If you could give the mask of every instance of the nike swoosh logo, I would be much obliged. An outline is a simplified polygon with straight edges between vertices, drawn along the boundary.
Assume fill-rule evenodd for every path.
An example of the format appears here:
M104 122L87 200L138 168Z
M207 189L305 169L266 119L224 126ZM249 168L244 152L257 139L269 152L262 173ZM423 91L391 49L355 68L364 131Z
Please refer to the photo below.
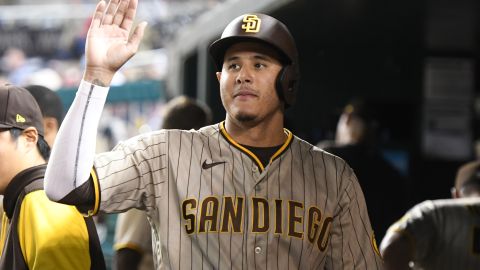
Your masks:
M202 168L206 170L207 169L209 169L215 166L226 163L226 161L218 162L207 163L206 159L202 164Z

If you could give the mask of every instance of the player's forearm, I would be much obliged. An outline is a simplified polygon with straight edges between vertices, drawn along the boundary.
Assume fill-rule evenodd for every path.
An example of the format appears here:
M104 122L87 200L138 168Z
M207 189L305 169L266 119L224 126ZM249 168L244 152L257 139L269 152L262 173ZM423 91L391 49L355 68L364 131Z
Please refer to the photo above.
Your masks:
M95 152L97 129L100 118L108 92L108 88L94 85L85 81L82 81L72 104L63 122L56 138L56 142L49 160L45 177L45 190L49 198L55 201L59 201L73 190L86 182L89 178L93 164Z

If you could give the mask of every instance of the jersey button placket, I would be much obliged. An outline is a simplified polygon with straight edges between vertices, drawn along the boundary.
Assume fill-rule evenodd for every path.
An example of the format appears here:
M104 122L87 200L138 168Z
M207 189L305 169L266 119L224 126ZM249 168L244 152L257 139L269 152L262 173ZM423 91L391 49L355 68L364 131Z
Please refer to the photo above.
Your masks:
M254 248L256 254L260 254L262 252L262 248L258 246L256 248L255 246L255 250Z

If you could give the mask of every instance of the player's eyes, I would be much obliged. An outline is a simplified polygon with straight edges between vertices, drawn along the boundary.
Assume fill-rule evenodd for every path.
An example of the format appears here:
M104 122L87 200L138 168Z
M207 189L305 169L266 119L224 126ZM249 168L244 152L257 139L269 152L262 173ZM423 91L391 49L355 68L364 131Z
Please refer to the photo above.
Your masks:
M258 69L266 67L266 65L262 63L257 63L253 66Z
M228 65L228 69L231 70L239 69L239 65L235 63L230 64Z

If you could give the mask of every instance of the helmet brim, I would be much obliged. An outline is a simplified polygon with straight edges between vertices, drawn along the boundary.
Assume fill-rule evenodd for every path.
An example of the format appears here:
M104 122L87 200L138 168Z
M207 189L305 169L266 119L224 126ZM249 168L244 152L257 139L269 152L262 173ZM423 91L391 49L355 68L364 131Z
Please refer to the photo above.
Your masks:
M273 44L268 42L263 39L253 36L232 36L230 37L222 38L215 41L209 46L209 52L215 64L217 71L221 71L222 69L225 54L229 47L235 44L242 42L256 42L268 45L274 49L278 52L282 59L279 59L282 63L287 64L291 63L291 59L287 56L278 48Z

